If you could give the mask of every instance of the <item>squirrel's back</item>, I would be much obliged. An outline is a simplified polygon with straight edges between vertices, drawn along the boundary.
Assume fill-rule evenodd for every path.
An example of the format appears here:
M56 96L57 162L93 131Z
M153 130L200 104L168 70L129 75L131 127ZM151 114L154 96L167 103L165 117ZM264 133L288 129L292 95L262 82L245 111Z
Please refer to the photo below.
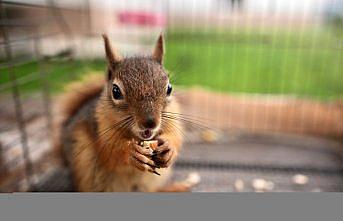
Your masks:
M86 103L96 97L99 96L103 89L105 81L102 76L92 75L84 79L88 79L80 82L72 83L67 86L67 92L62 95L59 102L60 108L60 113L62 118L64 122L71 117Z

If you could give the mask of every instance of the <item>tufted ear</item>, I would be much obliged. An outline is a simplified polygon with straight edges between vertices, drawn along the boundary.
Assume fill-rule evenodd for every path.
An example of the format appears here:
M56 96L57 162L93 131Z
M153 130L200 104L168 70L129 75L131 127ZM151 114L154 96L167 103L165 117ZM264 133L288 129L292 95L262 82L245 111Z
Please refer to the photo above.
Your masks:
M105 34L102 35L102 36L104 40L104 44L105 48L106 57L108 65L108 79L111 79L112 76L111 75L116 64L120 62L121 58L121 57L117 52L116 50L112 48L110 41L107 35Z
M157 41L153 52L153 56L152 56L154 60L155 60L159 63L161 64L163 63L164 49L164 39L162 34L162 32L159 36Z

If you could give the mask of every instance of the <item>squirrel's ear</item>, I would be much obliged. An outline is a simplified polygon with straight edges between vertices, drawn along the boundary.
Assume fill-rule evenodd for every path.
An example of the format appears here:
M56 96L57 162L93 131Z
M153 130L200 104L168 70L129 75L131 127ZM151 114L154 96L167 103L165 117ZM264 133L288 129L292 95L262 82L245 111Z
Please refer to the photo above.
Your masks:
M117 62L118 63L121 59L121 57L112 47L110 41L107 35L105 34L102 35L102 36L104 40L104 44L105 48L106 57L110 71L109 70L109 74L112 70L113 72L113 68Z
M107 35L105 34L102 35L102 36L104 40L104 44L105 48L106 58L108 65L108 69L107 78L108 80L112 79L112 75L113 71L114 68L116 63L117 63L121 60L121 56L112 48L110 41Z
M163 63L164 49L164 39L162 33L160 34L155 46L153 53L153 59L157 61L157 62L161 64Z

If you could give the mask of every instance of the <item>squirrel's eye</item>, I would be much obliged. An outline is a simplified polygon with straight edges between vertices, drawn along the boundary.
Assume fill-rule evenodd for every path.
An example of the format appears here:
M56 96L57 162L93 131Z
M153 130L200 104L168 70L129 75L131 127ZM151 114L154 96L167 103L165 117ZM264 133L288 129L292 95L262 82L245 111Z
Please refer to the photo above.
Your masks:
M172 91L172 87L170 83L169 83L167 87L167 96L171 96L170 95Z
M112 90L113 98L117 100L119 100L123 99L123 96L121 92L119 87L117 86L119 85L114 84Z

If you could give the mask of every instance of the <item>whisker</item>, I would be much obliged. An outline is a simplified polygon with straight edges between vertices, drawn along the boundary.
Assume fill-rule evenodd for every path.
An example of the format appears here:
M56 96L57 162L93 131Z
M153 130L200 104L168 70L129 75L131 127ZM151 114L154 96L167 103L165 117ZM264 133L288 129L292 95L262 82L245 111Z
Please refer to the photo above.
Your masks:
M93 144L98 141L101 137L110 131L116 126L114 125L112 126L111 126L108 128L103 130L100 134L101 135L98 135L96 139L92 141L85 145L81 146L82 149L77 153L73 155L75 156L73 157L76 157L86 149L86 147L87 147Z
M212 129L209 127L204 125L197 122L191 121L193 120L186 119L182 117L178 116L162 115L162 117L175 120L179 120L179 121L187 123L191 126L197 127L199 129Z
M120 132L121 133L117 136L121 136L121 135L125 130L123 128L127 127L128 123L130 123L132 121L132 117L131 119L124 123L118 128L117 128L116 132L112 134L110 138L109 138L104 146L105 147L106 147L116 133ZM115 145L112 145L110 152L104 164L106 165L111 158L112 153L115 147ZM95 177L96 172L97 168L97 162L96 164L98 157L95 161L94 167L93 178L93 187L94 187ZM106 181L111 177L109 176L105 177ZM97 187L96 187L93 189L97 189Z
M192 115L184 116L183 114L177 113L167 112L163 112L162 115L163 116L176 118L181 120L181 119L185 121L187 121L187 123L194 124L196 124L207 129L211 129L207 126L206 125L207 123L198 119L195 119L187 116L191 116Z
M177 133L181 134L184 138L189 139L188 135L186 135L182 129L182 127L178 125L177 124L176 120L166 118L162 118L162 121L166 127L167 130L175 135L179 135Z
M73 157L76 157L81 153L89 146L100 140L101 136L102 137L110 131L114 129L121 124L130 118L132 117L130 116L128 117L127 117L119 121L113 125L112 125L109 127L103 130L98 134L96 139L93 141L85 145L81 146L82 149L77 153L73 155L75 156Z
M113 137L119 133L119 136L121 136L124 130L127 126L132 120L132 117L130 116L121 121L120 120L120 124L114 133L107 139L100 152L95 156L96 158L94 163L93 178L93 186L94 188L95 178L96 172L98 168L98 160L99 158L102 154L106 147L107 149L109 142L111 142ZM105 161L105 164L108 164L107 163L110 159L115 145L113 143L111 148L110 153Z
M208 121L212 119L210 119L198 116L186 114L174 112L163 111L163 112L161 113L174 115L188 117L189 119L193 119L198 121L203 120Z
M175 123L170 121L169 119L168 121L164 121L166 127L169 133L170 132L174 134L175 135L180 135L179 134L182 135L184 137L186 137L186 135L182 130L182 129L178 127ZM178 134L176 133L180 133Z
M172 124L168 123L169 125L168 127L172 128L169 130L175 131L174 134L181 134L182 136L185 140L186 141L192 141L192 140L189 136L189 134L184 132L180 127L172 123L170 123Z

